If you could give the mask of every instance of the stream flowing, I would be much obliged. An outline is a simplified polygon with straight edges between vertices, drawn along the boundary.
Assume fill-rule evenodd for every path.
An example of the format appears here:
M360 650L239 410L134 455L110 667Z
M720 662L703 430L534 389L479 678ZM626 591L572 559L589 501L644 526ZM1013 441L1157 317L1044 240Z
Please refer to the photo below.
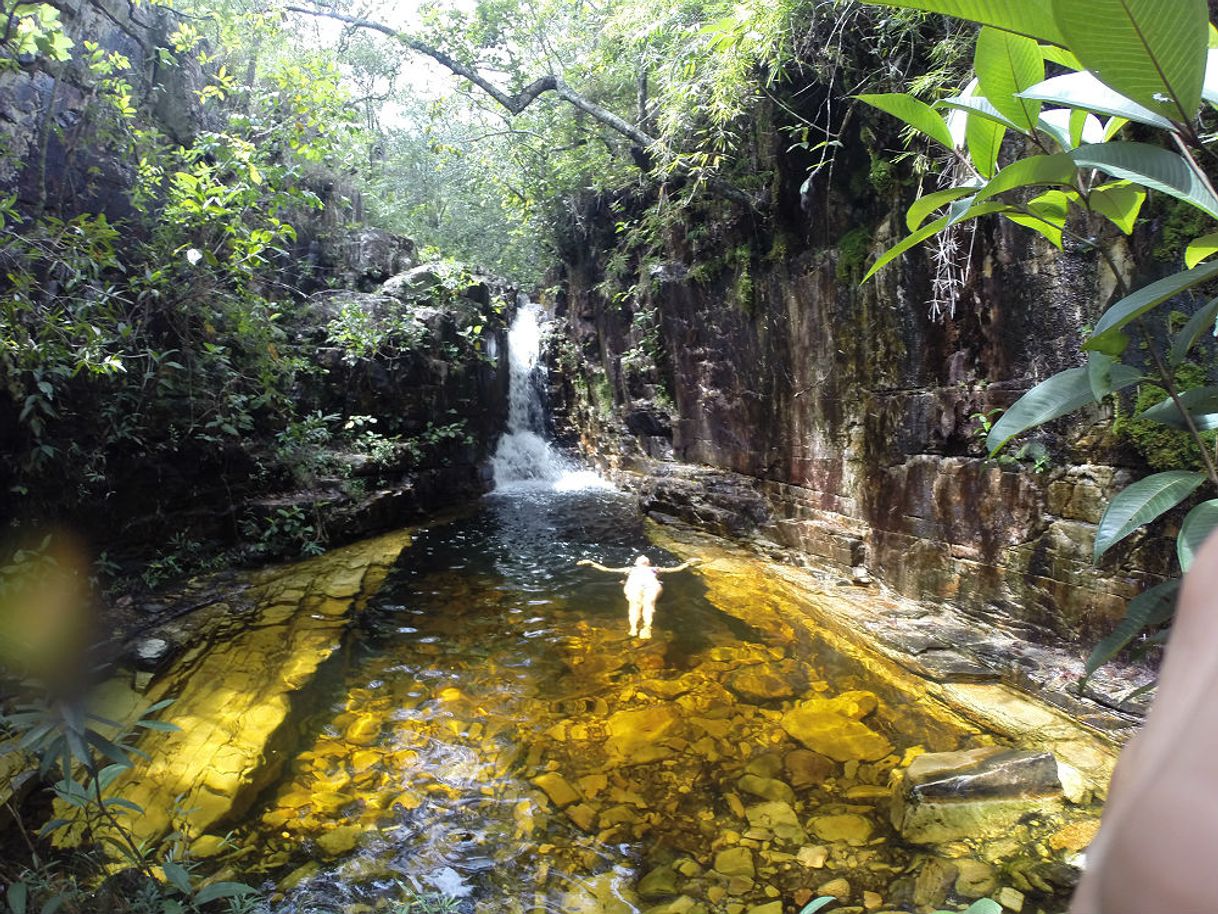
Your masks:
M525 303L512 329L511 416L494 462L498 488L467 512L408 533L392 534L254 579L260 608L240 620L221 612L222 636L197 646L154 681L145 702L172 690L182 731L151 743L155 757L129 778L139 804L154 811L185 795L192 852L232 876L268 889L275 914L434 914L628 914L657 911L679 914L797 910L821 890L878 910L909 911L986 894L997 885L997 870L956 841L949 870L933 849L905 845L887 818L891 774L916 754L968 748L991 742L979 729L947 721L916 695L903 695L868 674L866 662L834 651L813 628L789 624L802 611L797 598L764 575L762 563L722 550L704 569L666 575L651 641L629 636L621 577L576 565L583 558L622 567L643 553L659 566L680 560L654 543L634 500L557 453L545 439L540 372L541 311ZM1041 867L1045 835L1056 823L1022 819L1001 837L1001 853ZM808 711L815 726L804 734L790 722L795 707ZM151 840L174 825L145 818L140 826ZM923 874L939 865L935 894L926 895Z

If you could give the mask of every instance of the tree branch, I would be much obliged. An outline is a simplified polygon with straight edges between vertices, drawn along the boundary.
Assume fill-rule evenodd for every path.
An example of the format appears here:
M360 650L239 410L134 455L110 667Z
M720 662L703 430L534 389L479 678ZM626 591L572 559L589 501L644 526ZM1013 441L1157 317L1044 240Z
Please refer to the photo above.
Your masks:
M507 93L474 69L435 47L381 22L322 8L289 4L282 8L286 11L339 21L354 27L380 32L416 52L431 58L454 74L467 80L481 89L514 116L519 115L542 94L551 92L605 126L645 149L655 144L657 140L611 111L602 107L574 90L558 75L548 74L538 78L514 94ZM723 197L756 209L758 203L750 196L722 179L711 177L706 180L706 186Z

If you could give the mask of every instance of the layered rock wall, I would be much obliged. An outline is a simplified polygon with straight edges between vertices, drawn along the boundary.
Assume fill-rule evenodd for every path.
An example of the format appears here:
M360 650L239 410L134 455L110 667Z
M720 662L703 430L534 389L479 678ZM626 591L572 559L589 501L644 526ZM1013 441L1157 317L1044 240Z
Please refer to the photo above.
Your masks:
M610 466L643 472L642 495L646 509L738 535L754 535L844 571L860 566L905 595L951 601L973 611L1071 637L1097 635L1123 614L1125 601L1169 568L1163 542L1136 540L1096 568L1091 565L1092 536L1106 497L1140 471L1139 460L1113 438L1108 415L1062 421L1037 435L1048 451L1000 463L984 459L985 421L1040 379L1077 363L1082 326L1095 319L1111 285L1089 252L1058 253L1014 225L986 225L972 238L968 277L954 315L930 316L935 263L916 251L860 287L861 266L905 233L902 214L908 191L886 197L852 197L843 180L792 207L793 182L781 177L796 167L779 156L774 221L760 224L713 207L685 225L672 227L662 249L635 261L626 296L615 287L608 266L619 242L593 203L586 245L568 250L557 307L568 334L555 357L591 366L557 392L570 433ZM1125 239L1114 239L1118 259L1136 259ZM857 148L838 161L845 173Z

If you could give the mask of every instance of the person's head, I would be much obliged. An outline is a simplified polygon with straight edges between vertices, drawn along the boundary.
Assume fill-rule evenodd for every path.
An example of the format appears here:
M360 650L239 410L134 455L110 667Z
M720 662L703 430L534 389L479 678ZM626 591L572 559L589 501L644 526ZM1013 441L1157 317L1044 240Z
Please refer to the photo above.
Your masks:
M645 555L641 555L636 558L634 564L637 566L650 566L651 563L649 558Z

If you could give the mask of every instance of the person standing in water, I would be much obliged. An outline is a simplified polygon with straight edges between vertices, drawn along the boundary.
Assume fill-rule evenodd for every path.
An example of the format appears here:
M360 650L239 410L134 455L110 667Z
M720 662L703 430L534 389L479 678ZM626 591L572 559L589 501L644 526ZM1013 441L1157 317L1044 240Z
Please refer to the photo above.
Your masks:
M639 555L632 566L618 568L608 567L587 559L577 561L577 565L595 568L600 571L627 574L623 589L628 602L630 635L646 639L651 639L655 604L663 589L657 575L684 571L696 563L692 559L673 567L654 567L647 556Z

